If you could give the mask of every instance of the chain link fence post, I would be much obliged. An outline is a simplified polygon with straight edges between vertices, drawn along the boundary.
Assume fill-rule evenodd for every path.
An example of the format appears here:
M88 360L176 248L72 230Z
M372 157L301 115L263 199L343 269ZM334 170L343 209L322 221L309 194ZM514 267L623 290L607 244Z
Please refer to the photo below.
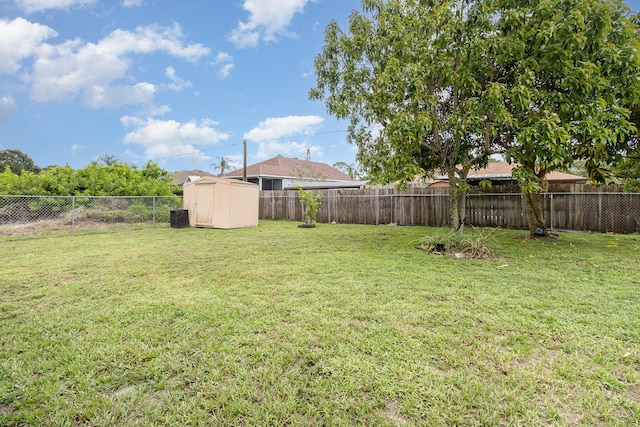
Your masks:
M71 213L72 231L72 236L75 235L75 196L72 196L72 208Z

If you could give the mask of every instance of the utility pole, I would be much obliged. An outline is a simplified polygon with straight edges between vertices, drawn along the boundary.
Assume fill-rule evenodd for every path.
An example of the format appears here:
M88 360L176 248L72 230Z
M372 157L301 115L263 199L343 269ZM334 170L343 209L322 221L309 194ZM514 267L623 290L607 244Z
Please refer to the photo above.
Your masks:
M247 145L246 140L243 140L243 181L246 182L247 180Z

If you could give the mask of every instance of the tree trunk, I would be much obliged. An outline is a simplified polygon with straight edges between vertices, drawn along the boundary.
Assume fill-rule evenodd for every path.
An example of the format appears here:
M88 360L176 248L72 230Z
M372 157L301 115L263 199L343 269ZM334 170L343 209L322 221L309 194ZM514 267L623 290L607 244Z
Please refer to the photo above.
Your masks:
M462 233L466 216L466 192L463 185L467 184L455 176L449 176L449 181L450 209L449 211L450 217L451 230L457 233Z
M525 199L527 218L531 237L542 237L547 236L547 230L544 218L542 203L543 199L540 193L525 193L524 195Z

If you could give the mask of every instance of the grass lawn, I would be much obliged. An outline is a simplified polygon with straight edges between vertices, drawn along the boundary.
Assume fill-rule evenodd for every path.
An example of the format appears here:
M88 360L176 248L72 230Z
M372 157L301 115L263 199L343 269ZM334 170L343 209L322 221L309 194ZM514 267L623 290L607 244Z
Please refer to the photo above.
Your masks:
M232 230L150 228L120 233L14 239L0 238L0 426L123 425L469 425L599 425L640 425L640 236L562 233L557 241L527 240L524 231L497 230L493 244L501 256L492 260L472 260L427 254L415 249L421 237L442 231L434 228L318 224L317 229L298 229L296 223L265 221L258 228Z

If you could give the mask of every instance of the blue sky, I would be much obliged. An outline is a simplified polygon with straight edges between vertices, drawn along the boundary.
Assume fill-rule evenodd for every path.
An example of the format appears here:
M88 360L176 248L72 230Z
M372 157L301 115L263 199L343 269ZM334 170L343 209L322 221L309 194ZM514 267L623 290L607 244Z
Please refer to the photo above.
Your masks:
M360 10L360 0L0 0L0 149L18 148L30 155L39 166L68 164L77 169L104 155L112 155L124 161L141 165L151 158L169 171L188 169L210 170L224 156L236 167L242 164L242 139L248 139L248 164L281 155L303 158L309 149L313 161L354 163L355 147L346 142L346 124L329 117L322 102L307 100L308 90L315 85L313 60L323 46L324 28L333 18L345 28L350 10ZM633 10L640 10L640 0L628 1Z
M247 139L249 164L279 155L303 158L309 149L313 160L329 163L354 161L355 148L346 142L346 123L329 118L322 102L308 100L308 91L315 83L313 60L323 46L324 28L333 18L344 25L352 9L360 9L360 0L201 0L178 1L153 0L0 0L0 148L17 148L29 154L39 166L68 164L77 169L106 154L141 166L150 158L169 170L194 169L212 170L210 166L224 156L237 166L242 164L242 139Z

